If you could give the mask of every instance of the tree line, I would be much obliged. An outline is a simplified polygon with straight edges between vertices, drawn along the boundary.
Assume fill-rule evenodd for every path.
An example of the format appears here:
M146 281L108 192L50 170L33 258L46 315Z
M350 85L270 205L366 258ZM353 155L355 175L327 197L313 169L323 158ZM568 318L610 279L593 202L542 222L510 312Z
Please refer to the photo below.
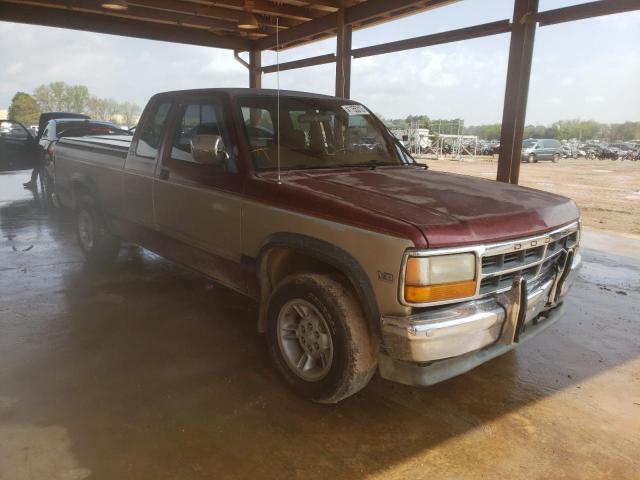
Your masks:
M91 94L85 85L69 85L64 82L59 81L37 87L32 94L24 92L17 92L14 96L8 112L9 120L17 121L21 123L30 125L37 124L40 112L70 112L87 114L93 119L109 121L120 124L132 126L136 123L141 110L140 106L131 102L119 102L110 98L101 98Z
M577 139L582 141L599 139L611 142L620 141L636 140L640 139L640 122L628 122L607 124L589 120L560 120L550 125L526 125L524 131L524 138L551 138L561 140ZM482 139L493 140L500 138L501 127L500 123L473 126L464 126L464 121L459 119L444 120L440 119L431 119L425 115L410 115L403 119L384 120L390 128L408 128L412 125L418 124L420 128L428 128L433 133L441 133L454 134L458 133L477 136Z

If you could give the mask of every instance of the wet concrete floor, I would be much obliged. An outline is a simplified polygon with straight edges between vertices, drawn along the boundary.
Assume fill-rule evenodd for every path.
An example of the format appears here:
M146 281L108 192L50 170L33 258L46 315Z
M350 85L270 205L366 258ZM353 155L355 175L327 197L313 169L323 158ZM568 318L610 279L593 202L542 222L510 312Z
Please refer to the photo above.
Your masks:
M565 318L531 342L460 377L426 389L409 388L376 378L363 392L335 406L315 405L294 396L279 380L269 361L262 336L255 332L257 306L230 291L147 252L133 248L125 250L113 270L99 273L86 270L75 242L72 217L52 216L35 196L21 187L25 174L0 174L0 479L183 479L390 478L394 479L567 478L640 479L640 241L596 232L584 234L583 253L586 263L568 301Z

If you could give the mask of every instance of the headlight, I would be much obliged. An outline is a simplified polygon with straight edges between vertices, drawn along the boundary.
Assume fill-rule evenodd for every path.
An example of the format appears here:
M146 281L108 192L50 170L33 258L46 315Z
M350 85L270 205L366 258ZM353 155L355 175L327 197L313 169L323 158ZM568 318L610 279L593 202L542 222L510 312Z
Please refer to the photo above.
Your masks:
M474 253L463 253L459 254L442 255L426 257L408 257L405 269L404 290L404 300L409 303L421 303L436 302L474 296L476 289L476 258Z

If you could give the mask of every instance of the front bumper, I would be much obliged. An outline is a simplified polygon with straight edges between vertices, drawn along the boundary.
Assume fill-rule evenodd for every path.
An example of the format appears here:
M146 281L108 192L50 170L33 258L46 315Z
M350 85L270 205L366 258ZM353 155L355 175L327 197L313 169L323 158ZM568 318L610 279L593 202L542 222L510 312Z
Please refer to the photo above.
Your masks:
M575 279L582 263L580 255L576 252L571 259L570 268L531 287L530 292L524 280L517 278L509 292L478 300L431 310L407 317L382 317L382 330L384 347L379 356L379 366L381 377L411 385L431 385L460 374L512 349L518 344L532 338L559 319L562 309L562 299Z

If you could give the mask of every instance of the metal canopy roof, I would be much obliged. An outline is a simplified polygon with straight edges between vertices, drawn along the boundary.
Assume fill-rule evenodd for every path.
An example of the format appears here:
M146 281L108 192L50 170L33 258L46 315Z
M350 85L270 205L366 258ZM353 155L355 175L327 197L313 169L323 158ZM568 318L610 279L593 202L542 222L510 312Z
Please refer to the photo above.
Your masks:
M0 20L14 22L144 38L236 50L265 50L276 48L276 19L279 26L280 49L284 49L335 36L339 10L344 4L344 23L357 29L385 22L447 4L458 0L316 0L312 1L290 0L281 1L261 0L248 1L242 0L205 1L201 0L127 0L127 10L110 10L103 7L101 0L0 0ZM254 14L259 26L256 30L242 30L237 26L247 8Z

